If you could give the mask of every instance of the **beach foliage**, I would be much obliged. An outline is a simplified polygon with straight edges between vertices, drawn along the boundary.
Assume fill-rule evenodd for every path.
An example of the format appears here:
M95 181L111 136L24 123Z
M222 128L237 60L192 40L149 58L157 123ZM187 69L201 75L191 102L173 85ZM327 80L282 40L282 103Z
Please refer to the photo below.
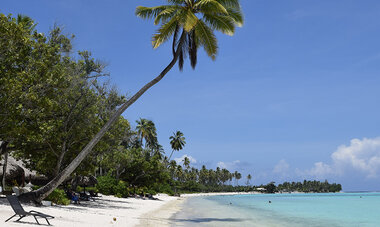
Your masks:
M46 198L47 201L50 201L56 204L61 205L68 205L70 204L70 200L67 198L66 194L63 189L56 189L47 197Z

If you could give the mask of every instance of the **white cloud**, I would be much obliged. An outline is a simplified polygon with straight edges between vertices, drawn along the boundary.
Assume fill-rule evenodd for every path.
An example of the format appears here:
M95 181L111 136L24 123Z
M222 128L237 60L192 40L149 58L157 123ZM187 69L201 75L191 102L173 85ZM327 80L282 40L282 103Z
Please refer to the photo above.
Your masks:
M184 158L186 157L190 160L190 164L196 164L197 162L197 160L191 156L190 156L186 154L181 157L179 158L174 158L174 160L178 163L183 163Z
M361 172L366 177L371 178L375 178L379 176L380 172L380 137L377 138L352 139L349 146L343 145L339 146L335 152L333 152L331 156L332 160L332 164L327 164L320 162L315 163L311 169L303 171L297 170L298 175L306 175L321 178L334 175L344 175L346 170L353 170Z
M289 170L289 164L283 159L279 161L277 165L273 168L273 173L278 174L283 174L288 172Z
M290 176L290 167L288 163L283 159L282 159L275 165L272 171L273 177L273 179L278 179L282 180Z
M332 175L336 175L336 171L329 165L322 162L316 162L312 168L308 170L302 171L298 169L296 169L296 173L301 176L310 176L319 179L327 179L325 178Z
M342 145L338 147L337 151L332 154L332 158L334 163L338 169L343 169L347 166L365 173L367 177L375 177L379 174L380 166L380 137L372 139L364 138L363 140L357 139L352 139L349 146Z
M223 169L223 168L227 169L231 171L233 171L239 168L239 164L241 163L240 160L234 160L236 161L228 162L223 162L221 161L217 163L217 166Z

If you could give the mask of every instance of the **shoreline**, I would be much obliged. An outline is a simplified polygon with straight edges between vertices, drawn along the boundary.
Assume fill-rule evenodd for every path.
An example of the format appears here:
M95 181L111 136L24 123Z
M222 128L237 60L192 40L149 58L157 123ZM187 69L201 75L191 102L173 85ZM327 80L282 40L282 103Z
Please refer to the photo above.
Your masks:
M178 222L174 222L173 217L179 212L183 209L183 205L187 199L192 197L213 196L236 195L238 195L263 194L259 192L219 192L217 193L201 193L183 194L179 197L173 197L177 199L175 199L164 204L163 204L158 208L149 212L142 214L139 218L140 222L134 227L147 227L145 226L154 227L165 227L170 226L174 224L178 225Z
M183 203L185 202L187 198L176 197L178 198L176 199L168 202L159 207L159 208L149 212L147 212L143 214L139 217L139 223L134 227L162 227L171 226L171 224L173 224L171 220L175 215L175 214L179 212L182 208Z

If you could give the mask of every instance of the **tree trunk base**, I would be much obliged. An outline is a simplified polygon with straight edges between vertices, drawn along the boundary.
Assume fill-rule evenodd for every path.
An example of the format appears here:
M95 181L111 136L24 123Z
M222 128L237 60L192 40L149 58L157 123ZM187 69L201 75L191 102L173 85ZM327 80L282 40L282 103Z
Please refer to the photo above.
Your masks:
M39 197L36 192L26 192L28 193L24 193L18 196L19 201L23 203L31 203L38 206L42 205L42 204Z

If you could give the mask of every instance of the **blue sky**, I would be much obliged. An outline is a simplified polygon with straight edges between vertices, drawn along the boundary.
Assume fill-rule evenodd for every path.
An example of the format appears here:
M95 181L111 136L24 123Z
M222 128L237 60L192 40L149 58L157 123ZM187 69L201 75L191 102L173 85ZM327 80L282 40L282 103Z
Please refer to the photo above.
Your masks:
M177 158L187 155L192 157L196 166L205 164L212 168L218 166L253 174L254 184L267 183L271 181L281 182L285 180L326 179L342 183L344 190L380 190L380 88L380 2L376 0L358 1L325 0L295 1L241 0L246 22L233 37L217 34L220 50L216 61L212 61L200 50L197 68L194 72L187 64L182 73L176 67L156 86L150 90L123 115L133 123L140 117L153 120L157 126L160 144L170 153L169 137L176 129L184 132L187 142L185 149L173 156ZM2 0L0 13L26 14L38 22L38 31L46 32L55 24L62 25L68 34L75 34L74 46L76 50L90 50L94 57L108 63L107 69L111 75L111 82L117 86L121 94L132 94L155 76L170 62L170 45L165 45L156 50L152 49L150 40L157 27L150 21L144 21L134 16L135 7L139 5L152 6L165 3L159 0L95 1Z

